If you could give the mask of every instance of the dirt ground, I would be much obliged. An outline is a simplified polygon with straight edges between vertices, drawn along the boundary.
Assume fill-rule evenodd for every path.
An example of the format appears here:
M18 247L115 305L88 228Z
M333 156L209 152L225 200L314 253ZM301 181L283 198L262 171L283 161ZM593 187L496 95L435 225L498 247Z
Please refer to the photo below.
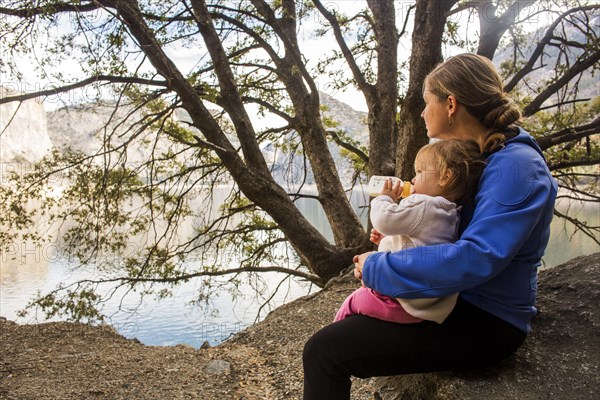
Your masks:
M188 346L161 347L144 345L134 340L128 340L118 334L109 326L94 327L70 323L50 323L34 325L22 325L0 318L0 399L12 400L37 399L199 399L203 400L244 399L288 399L301 398L303 373L301 358L303 343L317 330L331 321L339 304L357 285L348 278L347 283L316 295L301 299L279 308L258 325L248 328L220 346L199 350ZM210 373L209 363L215 359L230 363L222 372ZM362 383L355 386L356 393L363 392L365 398L372 398L372 389Z
M263 321L246 329L219 346L206 349L195 349L187 346L159 347L146 346L135 340L125 339L108 326L95 327L69 323L52 323L22 326L0 317L0 399L10 400L67 399L191 399L210 400L237 399L300 399L302 395L302 365L301 356L304 343L317 330L331 321L339 304L358 284L347 276L328 289L300 299L276 309ZM505 371L479 376L454 377L438 374L435 378L436 398L480 398L481 393L498 393L494 398L535 399L595 399L600 386L599 345L600 319L597 308L600 297L600 274L599 259L597 255L576 265L541 274L539 306L541 316L532 336ZM353 399L374 399L374 390L383 394L394 390L394 382L374 379L358 380L353 383ZM210 371L215 364L226 366L222 371ZM417 384L432 386L427 382Z

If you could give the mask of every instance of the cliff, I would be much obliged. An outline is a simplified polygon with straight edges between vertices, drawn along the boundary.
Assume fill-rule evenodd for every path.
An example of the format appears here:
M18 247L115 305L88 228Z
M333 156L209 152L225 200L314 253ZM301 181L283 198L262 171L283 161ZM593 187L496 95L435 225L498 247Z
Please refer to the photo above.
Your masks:
M23 168L31 168L24 163L30 164L40 160L52 148L52 143L48 135L46 114L43 104L40 100L31 100L21 103L16 102L0 105L0 163L18 163ZM0 87L0 98L18 95L15 87ZM15 171L16 167L9 170Z
M254 325L217 347L199 350L184 346L166 347L150 347L122 337L107 326L94 327L69 323L51 323L36 325L18 325L0 318L0 398L9 400L34 399L200 399L207 400L238 399L300 399L302 395L302 367L301 356L304 343L314 332L330 322L339 304L358 284L346 275L316 294L298 299L275 310L264 320ZM600 253L575 259L551 269L541 271L538 306L540 311L533 324L534 331L515 355L496 367L467 374L439 373L362 380L356 379L353 385L353 399L483 399L591 399L600 397L600 317L597 308L600 298Z

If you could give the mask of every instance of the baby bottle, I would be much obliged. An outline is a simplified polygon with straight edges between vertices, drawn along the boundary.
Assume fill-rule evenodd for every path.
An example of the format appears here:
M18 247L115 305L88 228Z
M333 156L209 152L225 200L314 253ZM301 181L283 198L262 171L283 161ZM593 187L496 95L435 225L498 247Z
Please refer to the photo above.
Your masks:
M411 183L408 181L403 181L397 177L389 176L382 176L374 175L370 178L368 188L370 197L375 197L379 195L384 186L385 181L388 179L392 179L392 186L395 186L397 182L400 182L400 185L403 186L403 189L401 197L404 198L408 197L410 195L410 191Z

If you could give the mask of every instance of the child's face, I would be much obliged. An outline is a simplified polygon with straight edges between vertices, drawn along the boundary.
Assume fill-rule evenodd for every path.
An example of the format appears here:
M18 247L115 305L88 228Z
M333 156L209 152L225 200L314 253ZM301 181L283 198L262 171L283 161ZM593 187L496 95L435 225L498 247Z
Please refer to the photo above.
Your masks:
M426 154L419 157L415 160L415 169L416 175L411 182L414 186L414 193L422 194L432 196L440 196L443 192L444 187L439 184L440 177L438 171L436 171L434 162L431 156Z

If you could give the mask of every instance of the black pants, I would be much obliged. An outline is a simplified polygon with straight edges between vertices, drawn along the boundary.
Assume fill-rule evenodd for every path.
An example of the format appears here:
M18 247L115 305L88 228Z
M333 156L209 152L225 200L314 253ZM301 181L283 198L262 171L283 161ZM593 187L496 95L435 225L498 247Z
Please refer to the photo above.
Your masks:
M459 298L456 307L443 324L427 321L415 324L401 324L384 321L361 315L355 315L325 327L313 335L305 345L303 357L304 371L304 400L350 399L351 376L362 378L450 370L466 370L490 366L513 353L524 341L526 334L517 328Z

